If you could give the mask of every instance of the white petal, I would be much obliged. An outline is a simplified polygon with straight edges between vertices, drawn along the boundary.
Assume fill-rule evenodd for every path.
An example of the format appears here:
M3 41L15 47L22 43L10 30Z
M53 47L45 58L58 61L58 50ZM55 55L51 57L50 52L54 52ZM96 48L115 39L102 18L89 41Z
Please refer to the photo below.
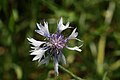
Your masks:
M44 22L44 25L46 29L46 31L49 35L48 24L47 22Z
M77 38L72 38L74 39L82 43L81 44L81 45L73 47L66 46L67 49L71 50L75 50L81 52L83 50L79 49L79 48L83 46L83 41L81 41L81 40Z
M31 53L30 55L37 55L33 58L33 62L34 61L39 59L40 61L43 56L46 50L42 50L40 49L38 50L37 50Z
M63 20L61 16L60 22L59 20L58 26L62 25L63 24Z
M38 54L37 56L34 57L32 61L38 60L39 58Z
M70 47L66 46L67 49L71 50L75 50L79 52L83 51L82 50L78 48L81 48L77 46L73 47Z
M40 49L38 50L33 50L33 52L29 55L37 55L42 54L47 50Z
M38 28L41 29L40 25L37 23L36 23Z
M69 39L74 39L78 36L78 32L76 32L76 28L77 29L76 27L68 38Z
M60 33L64 30L68 28L72 28L70 27L69 26L69 22L65 25L63 25L63 21L62 16L58 24L57 32Z
M38 41L32 38L28 38L27 37L28 41L32 42L29 44L32 44L34 46L39 46L43 44L43 43L47 43L43 41Z
M37 22L37 26L39 30L35 30L35 32L39 33L41 35L46 37L50 37L50 34L48 28L48 23L46 22L44 22L44 26L40 23L39 25Z

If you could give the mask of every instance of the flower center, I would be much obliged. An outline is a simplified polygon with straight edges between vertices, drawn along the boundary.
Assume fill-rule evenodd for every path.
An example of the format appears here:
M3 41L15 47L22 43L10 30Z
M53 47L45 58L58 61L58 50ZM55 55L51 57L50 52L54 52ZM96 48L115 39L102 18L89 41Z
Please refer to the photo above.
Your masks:
M67 41L67 39L65 39L63 35L59 34L52 34L50 38L50 42L52 43L53 48L62 49L65 45Z

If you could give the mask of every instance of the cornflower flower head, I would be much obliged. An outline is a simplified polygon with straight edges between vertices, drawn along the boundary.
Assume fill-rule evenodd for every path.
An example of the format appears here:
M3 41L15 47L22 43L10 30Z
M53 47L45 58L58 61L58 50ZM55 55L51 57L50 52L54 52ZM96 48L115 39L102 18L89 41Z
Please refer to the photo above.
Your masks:
M64 54L63 56L62 49L65 48L66 48L70 50L75 50L79 52L83 51L79 48L83 45L82 44L78 46L72 47L70 47L66 44L72 39L74 39L78 41L83 42L80 39L76 38L78 36L78 32L76 32L76 28L77 29L76 27L71 34L66 38L65 36L61 34L61 32L69 28L73 28L69 26L69 22L65 25L63 24L63 20L62 17L57 25L58 26L57 29L56 33L50 34L49 30L48 29L48 23L46 22L45 21L43 26L40 22L40 24L37 23L38 30L36 30L34 31L41 35L45 37L46 38L42 41L38 41L32 38L27 38L31 45L34 45L30 48L33 49L29 52L31 52L30 55L35 55L35 58L34 56L33 61L38 60L39 65L44 64L48 64L51 57L52 57L52 58L54 62L54 69L57 76L59 74L58 69L59 62L58 64L59 60L60 61L64 64L66 64L66 60Z

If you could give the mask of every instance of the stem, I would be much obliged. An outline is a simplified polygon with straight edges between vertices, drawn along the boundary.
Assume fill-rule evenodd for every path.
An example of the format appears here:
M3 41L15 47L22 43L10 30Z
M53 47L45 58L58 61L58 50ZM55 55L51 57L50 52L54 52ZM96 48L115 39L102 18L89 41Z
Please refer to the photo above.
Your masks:
M83 79L77 76L68 70L63 67L64 66L59 65L60 68L69 74L73 77L78 80L86 80L84 79Z
M105 49L106 39L106 35L101 35L98 45L98 50L97 63L97 70L99 75L102 75L104 71L103 67L105 54Z

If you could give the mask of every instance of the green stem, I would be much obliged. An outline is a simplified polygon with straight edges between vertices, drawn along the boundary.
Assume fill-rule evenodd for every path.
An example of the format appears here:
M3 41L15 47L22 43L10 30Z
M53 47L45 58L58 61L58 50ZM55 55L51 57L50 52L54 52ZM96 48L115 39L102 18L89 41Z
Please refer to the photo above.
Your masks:
M59 65L60 68L69 74L74 78L78 80L86 80L84 79L83 79L77 76L68 70L63 67L64 66Z

